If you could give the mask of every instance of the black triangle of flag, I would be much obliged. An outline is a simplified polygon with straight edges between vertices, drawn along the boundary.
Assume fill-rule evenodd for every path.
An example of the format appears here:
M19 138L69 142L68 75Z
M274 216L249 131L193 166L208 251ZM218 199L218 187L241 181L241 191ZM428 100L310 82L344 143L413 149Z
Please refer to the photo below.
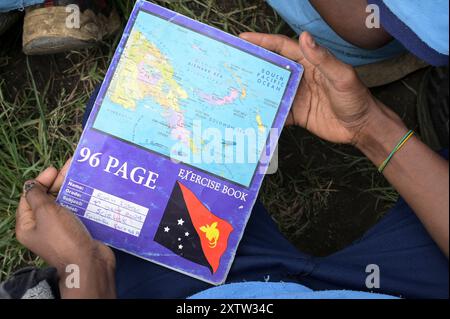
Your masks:
M154 241L158 243L180 256L197 264L207 267L212 273L212 268L205 256L201 245L201 241L191 219L190 215L183 196L182 191L178 183L176 183L155 236Z

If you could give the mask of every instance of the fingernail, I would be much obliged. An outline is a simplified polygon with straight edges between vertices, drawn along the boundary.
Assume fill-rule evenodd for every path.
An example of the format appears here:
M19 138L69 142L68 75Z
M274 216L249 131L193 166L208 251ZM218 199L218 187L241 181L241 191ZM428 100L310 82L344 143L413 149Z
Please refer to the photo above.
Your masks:
M23 188L23 192L25 196L26 196L28 192L32 190L36 185L36 181L35 180L31 180L26 182L25 181Z

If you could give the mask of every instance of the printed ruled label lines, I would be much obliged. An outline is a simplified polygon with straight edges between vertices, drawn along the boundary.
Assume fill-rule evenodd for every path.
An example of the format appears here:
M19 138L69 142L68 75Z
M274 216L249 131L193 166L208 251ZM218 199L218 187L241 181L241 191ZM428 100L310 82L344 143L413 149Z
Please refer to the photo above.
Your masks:
M70 179L62 196L62 205L73 211L83 217L106 226L137 237L139 236L148 213L149 209L118 197L101 191Z

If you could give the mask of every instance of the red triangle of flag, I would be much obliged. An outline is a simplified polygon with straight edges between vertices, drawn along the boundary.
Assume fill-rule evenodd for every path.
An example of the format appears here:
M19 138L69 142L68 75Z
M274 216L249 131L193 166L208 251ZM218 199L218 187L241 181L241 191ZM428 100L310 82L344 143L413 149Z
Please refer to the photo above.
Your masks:
M228 222L216 216L206 208L200 200L196 197L194 193L182 184L178 182L183 194L183 196L193 224L196 231L200 238L202 249L207 260L215 273L219 267L221 258L228 246L228 240L233 228Z

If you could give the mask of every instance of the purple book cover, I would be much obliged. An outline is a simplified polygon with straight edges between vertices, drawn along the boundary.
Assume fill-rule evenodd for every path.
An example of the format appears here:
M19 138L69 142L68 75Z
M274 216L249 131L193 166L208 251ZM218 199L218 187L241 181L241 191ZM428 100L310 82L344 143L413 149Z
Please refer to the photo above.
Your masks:
M262 182L297 91L303 70L298 64L226 33L151 3L137 1L104 81L58 197L58 202L78 215L93 237L115 248L215 285L224 283L258 194Z

